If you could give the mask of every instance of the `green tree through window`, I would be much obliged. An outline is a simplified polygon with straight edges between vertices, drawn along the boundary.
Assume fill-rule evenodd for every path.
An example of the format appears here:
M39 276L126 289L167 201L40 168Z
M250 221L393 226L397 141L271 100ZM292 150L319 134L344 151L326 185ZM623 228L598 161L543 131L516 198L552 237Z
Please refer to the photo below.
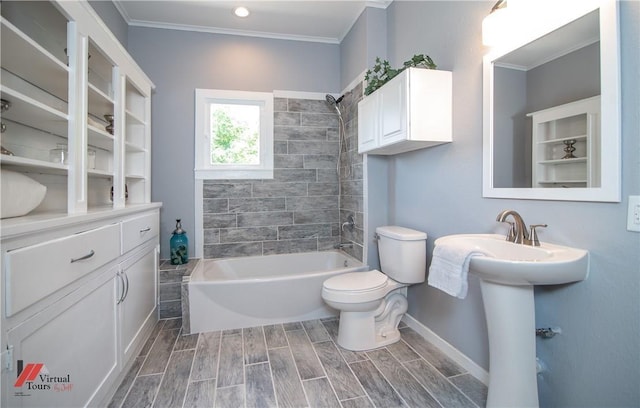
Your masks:
M260 119L260 111L259 106L226 104L211 104L211 164L259 164L259 141Z

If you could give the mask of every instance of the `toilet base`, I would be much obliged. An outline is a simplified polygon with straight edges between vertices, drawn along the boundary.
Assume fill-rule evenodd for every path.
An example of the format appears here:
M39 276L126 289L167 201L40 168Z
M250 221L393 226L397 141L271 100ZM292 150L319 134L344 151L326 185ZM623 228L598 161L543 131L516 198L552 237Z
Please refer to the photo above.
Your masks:
M381 347L397 342L400 338L400 333L397 327L402 317L407 310L408 304L405 296L398 291L394 291L386 296L381 302L380 306L374 310L363 312L341 311L340 316L339 329L337 341L338 345L348 350L357 351L369 350Z

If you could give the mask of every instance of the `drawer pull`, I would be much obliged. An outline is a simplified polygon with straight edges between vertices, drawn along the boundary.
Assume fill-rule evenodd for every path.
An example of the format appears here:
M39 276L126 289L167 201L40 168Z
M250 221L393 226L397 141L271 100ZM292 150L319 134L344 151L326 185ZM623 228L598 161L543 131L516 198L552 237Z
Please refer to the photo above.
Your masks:
M151 230L151 227L147 227L145 228L140 230L139 232L142 233L147 232Z
M79 261L88 259L95 255L95 251L91 249L90 253L84 256L77 258L73 259L73 257L70 262L70 263L74 263Z

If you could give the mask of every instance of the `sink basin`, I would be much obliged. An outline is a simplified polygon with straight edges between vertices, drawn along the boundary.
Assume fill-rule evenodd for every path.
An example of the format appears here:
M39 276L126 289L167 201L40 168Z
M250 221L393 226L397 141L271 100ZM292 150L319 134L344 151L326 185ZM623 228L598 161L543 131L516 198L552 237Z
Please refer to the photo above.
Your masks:
M589 260L587 251L559 245L544 243L537 247L513 243L505 240L504 235L490 234L461 234L442 237L435 241L435 245L454 245L480 252L486 256L471 257L470 272L487 281L509 285L538 285L561 284L580 281L586 279L588 272Z
M534 285L566 284L586 279L589 267L589 256L587 251L553 244L543 243L536 247L508 242L503 235L489 234L462 234L447 236L437 239L435 245L451 245L461 250L480 252L483 256L475 256L470 259L469 272L479 277L489 337L490 380L486 406L490 408L505 407L538 407L536 359Z

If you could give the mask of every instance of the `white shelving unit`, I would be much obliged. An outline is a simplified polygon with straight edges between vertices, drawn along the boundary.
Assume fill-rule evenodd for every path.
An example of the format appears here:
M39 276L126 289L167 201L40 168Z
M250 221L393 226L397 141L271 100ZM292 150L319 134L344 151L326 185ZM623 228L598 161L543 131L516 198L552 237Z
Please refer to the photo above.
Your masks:
M104 25L86 1L53 1L49 3L13 2L3 4L1 23L2 56L1 97L10 103L10 108L1 115L6 128L2 135L2 146L15 155L0 155L1 168L20 172L47 186L48 191L42 204L23 219L29 223L29 216L37 215L40 220L49 212L52 216L85 214L95 208L124 208L131 204L150 204L150 98L153 85ZM49 152L60 144L68 146L68 161L64 164L50 162ZM111 133L106 130L107 122L104 115L114 115L114 129ZM3 224L21 223L19 219L6 219Z
M547 188L595 187L600 186L600 161L598 155L600 143L600 95L585 99L527 114L532 120L532 186ZM573 141L572 145L575 151L571 154L575 157L565 158L570 153L565 150L569 141Z
M10 106L2 115L3 131L0 142L12 155L0 154L1 170L19 172L46 186L47 191L43 202L29 214L0 220L0 347L2 354L0 402L1 406L105 406L130 368L157 320L157 282L159 247L159 203L150 203L151 166L150 99L153 85L86 1L3 1L1 9L0 95ZM37 392L25 397L14 383L22 366L19 362L43 362L52 376L69 376L74 392ZM67 145L66 161L57 163L49 154L60 145ZM113 129L109 125L105 115L113 115ZM75 342L69 350L69 338Z

